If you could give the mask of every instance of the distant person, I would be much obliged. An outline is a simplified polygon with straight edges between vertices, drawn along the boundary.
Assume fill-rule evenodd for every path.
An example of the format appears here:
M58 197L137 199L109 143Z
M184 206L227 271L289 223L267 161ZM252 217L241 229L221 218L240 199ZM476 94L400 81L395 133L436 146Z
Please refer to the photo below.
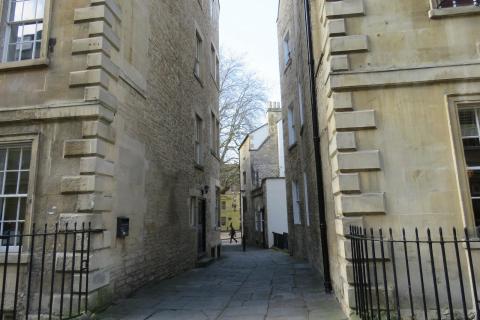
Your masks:
M237 239L235 238L236 236L236 230L234 228L232 222L230 225L230 242L231 244L233 239L236 242L234 243L238 243Z

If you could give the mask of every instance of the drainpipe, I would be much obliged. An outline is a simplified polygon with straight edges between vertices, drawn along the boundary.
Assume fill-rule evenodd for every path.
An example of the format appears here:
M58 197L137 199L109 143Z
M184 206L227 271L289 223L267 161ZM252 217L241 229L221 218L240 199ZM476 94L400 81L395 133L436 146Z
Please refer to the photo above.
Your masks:
M308 53L309 76L310 84L310 91L312 115L313 138L315 158L315 168L318 206L319 212L320 233L323 261L324 286L327 293L332 293L332 288L329 263L328 242L327 234L326 213L323 182L322 162L320 144L317 101L314 57L312 41L311 18L311 13L310 0L304 0L305 14L306 42Z

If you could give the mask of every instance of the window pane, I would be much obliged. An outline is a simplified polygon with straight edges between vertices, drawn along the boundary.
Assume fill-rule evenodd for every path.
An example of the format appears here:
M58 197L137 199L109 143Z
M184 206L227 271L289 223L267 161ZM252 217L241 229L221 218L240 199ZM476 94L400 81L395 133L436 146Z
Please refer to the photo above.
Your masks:
M22 42L33 41L35 36L36 30L36 24L27 24L23 26L23 35Z
M10 235L14 235L16 232L16 223L12 222L14 223L4 223L3 228L3 236ZM9 241L9 245L15 245L14 238L15 237L10 237ZM7 245L7 238L2 238L2 245L5 246Z
M18 170L20 167L20 157L21 149L19 148L14 148L8 150L8 159L7 170Z
M20 207L18 220L25 220L26 210L26 208L27 198L23 197L19 199L20 201Z
M33 55L33 51L34 43L32 42L27 42L22 44L21 60L27 60L32 59Z
M19 198L4 198L5 200L5 212L3 218L4 221L16 221L17 219L17 214L18 204Z
M3 171L5 166L5 164L6 150L4 149L0 149L0 171Z
M18 180L17 182L18 176L18 172L7 172L5 182L5 189L4 194L16 194L17 192L17 186Z
M21 25L12 25L10 29L10 32L9 43L14 44L15 44L22 41L23 31L23 26Z
M461 109L463 110L459 110L459 117L461 128L461 132L463 137L470 136L478 136L478 132L476 124L475 114L475 110L473 109Z
M36 26L36 32L35 37L36 35L35 40L37 41L42 39L43 29L43 23L38 23Z
M477 227L479 224L480 226L480 199L472 199L472 200L474 215Z
M27 194L28 190L29 172L21 172L19 189L18 193L21 194Z
M31 152L31 148L23 148L22 161L21 169L26 170L27 170L30 168Z
M38 0L37 4L36 17L37 18L43 18L44 16L44 4L45 0Z
M36 18L36 0L26 0L24 3L23 11L22 20L32 20Z
M21 45L12 44L8 46L7 59L8 62L13 61L18 61L20 56L20 51Z
M474 146L472 147L464 147L465 152L465 156L466 162L468 167L480 166L480 147Z
M9 22L17 21L21 21L22 17L23 6L23 2L18 2L13 1L11 2L10 11Z

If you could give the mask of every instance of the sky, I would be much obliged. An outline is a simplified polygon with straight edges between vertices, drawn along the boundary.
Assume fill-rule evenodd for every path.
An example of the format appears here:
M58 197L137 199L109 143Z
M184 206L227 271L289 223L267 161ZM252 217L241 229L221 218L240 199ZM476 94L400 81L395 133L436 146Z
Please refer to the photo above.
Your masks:
M233 52L236 55L244 57L246 63L259 77L265 81L269 89L267 94L270 101L280 101L280 86L276 23L278 6L278 0L221 0L220 21L220 44L222 49Z

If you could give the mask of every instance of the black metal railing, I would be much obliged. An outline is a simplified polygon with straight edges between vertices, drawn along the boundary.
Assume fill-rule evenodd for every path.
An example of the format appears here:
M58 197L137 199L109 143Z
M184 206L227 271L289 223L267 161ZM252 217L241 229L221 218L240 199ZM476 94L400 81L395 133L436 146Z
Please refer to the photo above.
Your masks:
M285 233L281 234L273 232L274 247L281 249L288 249L288 233Z
M437 7L440 8L447 8L465 6L479 6L480 4L480 0L438 0L438 4Z
M380 228L376 234L373 229L368 230L352 226L347 237L350 241L352 268L347 273L348 281L354 286L355 312L362 319L480 319L476 276L480 271L480 256L474 249L480 249L480 239L470 239L467 229L463 230L462 235L457 234L457 230L453 227L451 236L445 237L441 227L435 235L428 229L422 238L417 228L411 233L406 233L405 228L397 235L390 228L386 236Z
M33 225L31 234L11 234L5 233L1 236L0 257L0 277L1 281L0 302L0 319L67 319L83 314L88 308L88 302L91 235L102 230L92 230L91 225L79 225L75 223L72 227L67 224L61 226L57 224L51 227L45 225L39 230Z

